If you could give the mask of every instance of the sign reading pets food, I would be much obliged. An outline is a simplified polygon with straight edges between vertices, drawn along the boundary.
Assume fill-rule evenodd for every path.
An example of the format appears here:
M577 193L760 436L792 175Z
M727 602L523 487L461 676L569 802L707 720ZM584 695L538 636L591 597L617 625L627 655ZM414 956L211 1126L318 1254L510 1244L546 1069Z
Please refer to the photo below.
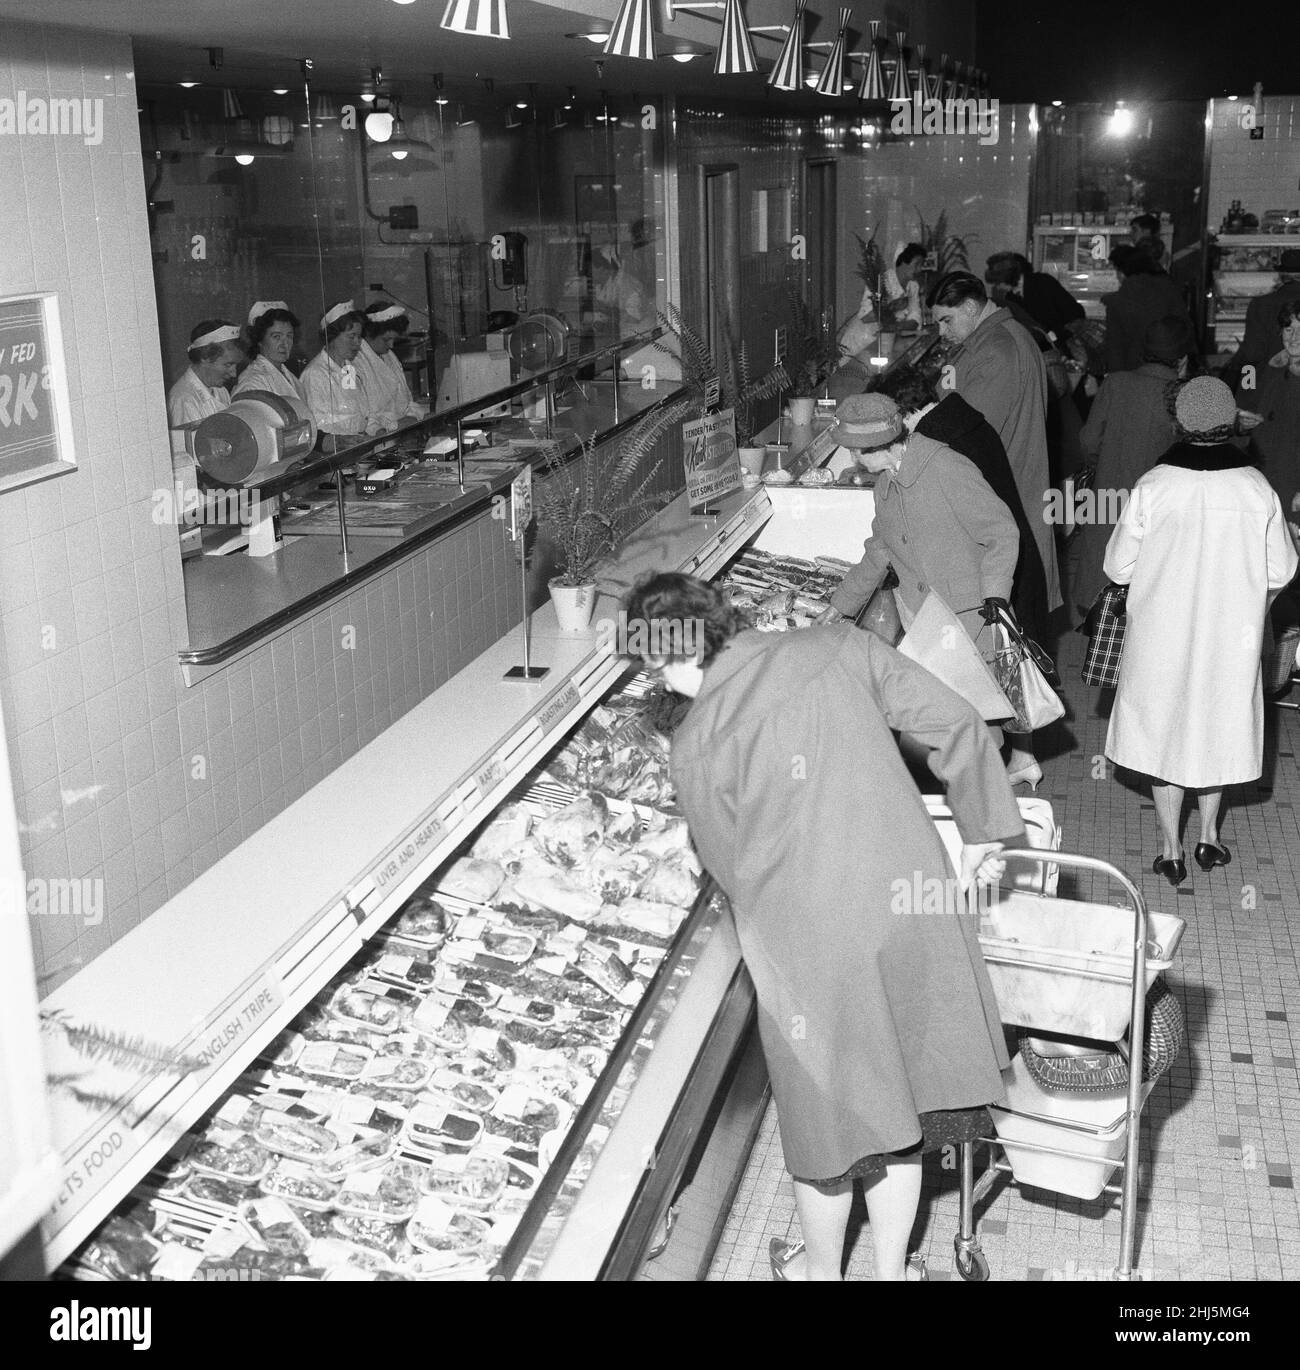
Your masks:
M736 447L734 409L728 409L683 424L683 446L686 486L692 515L712 513L722 497L741 487L742 479Z
M31 483L57 473L75 469L71 422L56 295L41 294L0 299L0 490Z

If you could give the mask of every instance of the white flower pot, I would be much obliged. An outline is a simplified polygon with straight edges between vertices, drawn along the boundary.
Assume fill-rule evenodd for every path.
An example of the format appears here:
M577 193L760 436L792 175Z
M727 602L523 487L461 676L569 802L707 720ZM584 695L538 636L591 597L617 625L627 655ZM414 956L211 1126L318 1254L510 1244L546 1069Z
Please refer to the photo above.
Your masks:
M597 589L595 581L576 586L562 585L553 580L547 585L555 608L558 626L562 631L573 632L585 631L590 625L597 599Z
M742 446L737 449L742 471L752 475L756 478L761 476L767 452L766 446Z

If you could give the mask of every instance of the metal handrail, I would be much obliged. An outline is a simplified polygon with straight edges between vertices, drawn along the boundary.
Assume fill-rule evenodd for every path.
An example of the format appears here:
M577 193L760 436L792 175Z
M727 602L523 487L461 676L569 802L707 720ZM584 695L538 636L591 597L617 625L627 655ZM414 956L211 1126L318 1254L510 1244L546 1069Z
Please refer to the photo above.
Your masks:
M245 486L266 498L313 479L320 480L334 475L343 468L364 460L378 449L404 437L444 429L457 428L470 418L489 408L551 384L565 374L615 359L625 351L653 343L665 334L664 328L658 326L589 353L565 361L491 393L412 421L384 434L367 438L335 452L310 454L265 481Z

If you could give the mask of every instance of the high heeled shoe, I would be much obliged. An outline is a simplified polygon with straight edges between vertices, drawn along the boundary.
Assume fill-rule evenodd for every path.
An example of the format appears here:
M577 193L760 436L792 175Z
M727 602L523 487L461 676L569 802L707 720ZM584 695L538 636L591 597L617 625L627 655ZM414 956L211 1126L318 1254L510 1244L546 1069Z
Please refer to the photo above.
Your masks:
M790 1278L787 1272L789 1266L795 1258L805 1251L805 1243L801 1240L791 1242L780 1239L772 1238L769 1245L769 1256L773 1279L777 1281L790 1282Z
M915 1252L908 1255L906 1260L905 1279L915 1282L929 1282L928 1268L925 1256L919 1252ZM916 1276L913 1281L913 1272Z
M1203 870L1210 871L1217 867L1226 866L1231 861L1231 852L1224 844L1199 843L1195 846L1193 855L1196 862Z
M1021 767L1014 771L1007 771L1008 782L1013 786L1019 783L1027 783L1035 794L1043 777L1042 769L1035 760L1027 766Z
M1184 857L1168 858L1159 855L1154 861L1152 867L1153 872L1164 875L1171 885L1176 887L1185 881L1187 877L1187 869Z

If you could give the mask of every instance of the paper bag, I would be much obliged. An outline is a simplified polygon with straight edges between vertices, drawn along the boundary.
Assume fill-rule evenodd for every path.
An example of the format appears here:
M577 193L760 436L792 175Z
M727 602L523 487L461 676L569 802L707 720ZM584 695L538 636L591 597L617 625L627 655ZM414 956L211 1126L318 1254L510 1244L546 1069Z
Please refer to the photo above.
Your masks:
M955 613L932 589L926 595L898 648L899 652L927 670L970 704L987 721L1012 718L1014 710Z

